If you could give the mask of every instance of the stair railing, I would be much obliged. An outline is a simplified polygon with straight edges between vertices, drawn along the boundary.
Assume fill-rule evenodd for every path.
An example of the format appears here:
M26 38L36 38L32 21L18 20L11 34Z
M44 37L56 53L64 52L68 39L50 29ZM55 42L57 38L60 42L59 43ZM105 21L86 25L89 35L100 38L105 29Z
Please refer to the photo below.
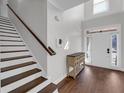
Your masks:
M47 52L50 56L56 55L56 52L49 46L47 47L36 35L28 26L19 16L10 6L11 5L7 4L8 7L13 13L20 21L27 29L35 38L40 44Z

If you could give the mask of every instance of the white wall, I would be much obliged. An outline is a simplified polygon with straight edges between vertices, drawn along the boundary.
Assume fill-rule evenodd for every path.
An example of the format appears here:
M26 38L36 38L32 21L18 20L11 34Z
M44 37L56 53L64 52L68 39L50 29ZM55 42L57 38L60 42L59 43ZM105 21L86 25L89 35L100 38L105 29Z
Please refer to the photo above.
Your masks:
M48 74L50 78L51 76L52 81L53 81L57 82L65 77L67 73L66 68L66 55L73 53L82 51L81 38L81 21L83 18L83 8L82 10L83 5L70 9L64 12L59 11L59 10L49 3L48 4L48 28L48 33L47 31L48 37L48 45L49 45L54 49L57 54L54 56L48 56ZM58 38L62 38L64 42L62 47L61 48L57 47L56 43L56 39ZM68 41L70 42L70 46L69 50L64 50L64 47L66 43L66 41ZM55 16L59 16L57 17L61 20L59 22L55 20Z
M1 15L1 10L2 4L1 0L0 1L0 17Z
M8 17L8 10L6 4L7 4L7 0L0 0L0 16Z
M55 6L63 11L67 10L74 7L79 5L84 2L89 1L87 0L47 0L50 2L55 5Z
M64 12L62 12L57 9L52 5L49 2L47 7L47 3L46 0L10 0L9 3L16 12L28 25L36 34L36 35L53 49L57 54L58 55L53 56L49 56L40 46L31 34L27 32L27 31L24 27L14 16L10 11L9 14L14 23L25 41L28 45L34 55L38 61L41 65L44 70L45 68L46 74L48 71L48 76L51 77L52 82L53 81L57 81L61 79L66 76L67 73L66 68L66 55L77 52L81 52L82 50L82 43L81 39L82 23L81 25L83 18L83 5L78 6L74 8L68 10ZM62 48L57 47L56 44L56 39L58 38L62 38L63 42L64 40ZM69 50L64 50L64 47L67 41L71 42L70 43L70 47ZM60 20L59 22L55 20L55 16L58 16Z
M101 13L99 14L93 15L93 0L89 0L91 1L86 2L84 6L85 6L84 12L85 10L84 15L85 13L85 20L87 20L95 18L101 16L103 16L115 13L120 12L123 10L123 3L124 1L122 0L108 0L109 4L109 8L108 12Z
M47 1L45 0L9 0L9 3L10 5L15 11L22 19L33 31L47 46ZM36 40L18 20L13 14L10 10L9 12L10 18L11 18L13 22L16 26L19 32L23 38L26 43L29 47L38 61L42 67L42 68L45 72L46 75L47 73L47 54L45 50L40 45Z

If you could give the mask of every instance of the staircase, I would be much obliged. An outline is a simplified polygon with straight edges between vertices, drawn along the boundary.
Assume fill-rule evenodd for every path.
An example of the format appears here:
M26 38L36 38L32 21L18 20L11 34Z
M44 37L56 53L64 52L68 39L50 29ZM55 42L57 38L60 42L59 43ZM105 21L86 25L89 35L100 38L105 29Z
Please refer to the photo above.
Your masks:
M38 68L38 64L35 61L32 55L26 46L26 45L23 41L19 34L16 30L15 28L9 19L4 17L0 17L0 60L0 70L1 68L0 78L1 84L0 89L1 89L0 93L58 93L57 88L57 86L49 81L49 80L41 76L42 70Z

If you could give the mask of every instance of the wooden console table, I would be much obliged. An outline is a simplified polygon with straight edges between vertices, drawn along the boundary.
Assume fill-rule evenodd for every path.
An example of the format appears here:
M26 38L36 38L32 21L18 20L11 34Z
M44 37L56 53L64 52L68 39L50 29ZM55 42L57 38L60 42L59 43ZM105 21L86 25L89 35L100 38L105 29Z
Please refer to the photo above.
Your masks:
M76 77L85 66L85 53L81 52L80 53L70 54L72 55L67 55L67 64L68 76L70 76L74 78L75 80Z

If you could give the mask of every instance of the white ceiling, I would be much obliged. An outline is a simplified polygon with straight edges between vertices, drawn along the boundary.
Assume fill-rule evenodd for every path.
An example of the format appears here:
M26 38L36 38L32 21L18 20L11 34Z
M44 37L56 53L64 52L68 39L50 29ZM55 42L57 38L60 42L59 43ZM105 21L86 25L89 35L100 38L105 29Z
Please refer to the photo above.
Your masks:
M90 0L47 0L54 5L56 7L63 11L76 6L86 2Z

